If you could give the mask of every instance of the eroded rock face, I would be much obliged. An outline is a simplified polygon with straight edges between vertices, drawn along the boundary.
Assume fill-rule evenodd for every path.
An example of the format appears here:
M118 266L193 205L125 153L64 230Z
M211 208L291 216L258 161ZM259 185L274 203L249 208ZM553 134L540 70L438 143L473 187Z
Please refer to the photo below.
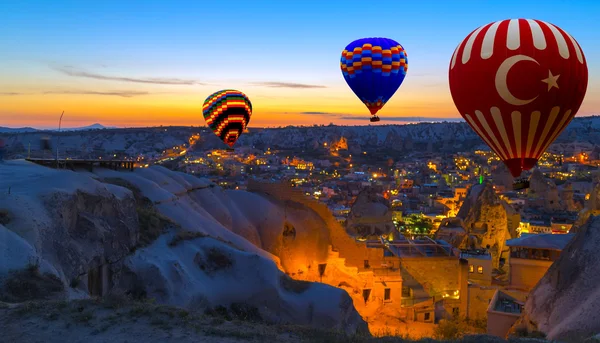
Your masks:
M346 138L342 136L336 141L331 144L331 150L333 151L344 150L348 150L348 142Z
M530 207L540 208L547 211L565 210L568 205L562 203L558 189L556 185L553 181L546 179L539 169L536 168L532 173L530 180L530 187L528 190L528 200L527 205Z
M351 299L346 291L323 284L293 280L281 272L273 262L258 255L242 251L209 237L202 237L185 240L174 246L169 245L173 235L163 235L151 245L139 250L125 261L128 273L113 290L117 293L136 288L138 294L142 294L155 299L159 302L197 310L222 305L227 307L235 302L258 308L263 318L274 322L307 325L321 328L338 329L349 333L368 332L367 326L354 307Z
M397 133L390 131L386 136L385 141L382 143L385 148L399 151L402 150L402 138Z
M64 298L76 298L110 294L127 294L137 298L151 297L161 303L197 309L205 307L241 303L256 307L266 319L342 330L349 333L368 332L367 326L353 306L352 300L344 290L321 284L303 283L289 279L284 273L279 258L262 249L267 247L287 258L285 251L291 251L290 256L302 256L302 261L286 260L286 265L313 263L325 259L329 242L327 226L316 212L298 203L289 205L271 201L261 195L244 192L234 193L224 192L209 181L155 167L126 172L98 169L93 176L103 180L120 179L138 189L133 192L120 186L99 182L86 173L50 169L23 162L0 164L0 190L8 184L16 191L9 197L0 196L0 208L3 214L0 226L0 289L8 271L25 269L29 260L39 263L40 276L48 276L48 289ZM140 245L149 227L139 228L140 223L148 222L139 208L139 195L147 200L153 215L172 223ZM67 292L57 291L62 284ZM35 273L31 280L41 279Z
M566 183L560 191L560 199L563 209L567 211L576 211L582 209L580 204L575 202L574 197L574 192L573 187L571 183Z
M491 183L485 183L483 184L474 186L470 189L464 202L457 216L463 220L465 229L468 235L471 239L463 241L463 246L460 248L482 248L489 249L492 256L492 261L495 268L499 267L499 261L501 254L504 249L506 240L511 238L508 230L507 213L502 200L497 196Z
M510 172L504 163L500 163L492 172L492 177L494 181L494 184L501 186L508 190L512 189L512 184L513 186L514 179L510 173Z
M60 297L69 297L72 292L79 294L87 293L87 275L89 271L98 269L107 264L114 264L116 270L119 261L129 254L138 243L139 225L135 199L131 191L124 188L99 182L88 176L74 172L47 168L23 161L11 161L0 166L0 186L3 190L7 184L12 188L11 194L0 196L0 207L10 220L4 220L4 225L0 225L1 254L0 280L10 278L10 274L24 269L34 270L43 277L54 278L64 284L68 292L61 293Z
M598 248L600 244L600 217L592 216L585 225L581 227L571 242L566 246L558 260L554 262L547 272L531 292L526 302L522 318L514 325L513 330L525 329L529 331L540 331L545 333L548 339L557 340L569 339L575 341L592 336L600 332L600 289L598 285L600 281L600 252Z
M69 280L103 264L116 262L127 256L136 245L139 231L135 200L131 194L119 199L107 191L96 194L91 194L78 191L73 194L55 192L46 196L43 200L53 224L40 233L42 255L55 261L61 268L65 278Z
M328 248L330 242L329 231L326 224L319 215L309 208L299 203L291 201L280 201L270 197L243 191L228 191L227 194L246 220L253 226L260 243L259 247L279 257L283 268L289 273L296 273L300 270L305 270L309 265L326 260Z
M435 235L435 239L443 240L450 244L456 248L459 248L464 245L465 240L469 238L464 228L464 224L461 218L454 217L452 218L447 218L443 219Z
M348 217L346 230L350 235L364 238L374 236L386 235L394 231L394 227L389 202L379 194L372 188L367 188L360 193L351 209Z
M576 232L587 222L591 215L600 215L600 173L594 176L595 185L584 207L579 213L578 217L571 230L572 232Z

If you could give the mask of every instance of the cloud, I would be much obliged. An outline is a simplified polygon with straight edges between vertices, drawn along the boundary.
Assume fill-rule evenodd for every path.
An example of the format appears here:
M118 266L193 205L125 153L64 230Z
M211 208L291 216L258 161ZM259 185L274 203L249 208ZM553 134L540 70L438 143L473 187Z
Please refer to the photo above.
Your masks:
M91 95L112 96L116 96L129 98L139 96L154 94L171 94L168 92L164 92L152 93L144 91L100 91L78 90L56 90L54 91L45 91L32 93L10 92L0 92L0 96L11 96L34 95L64 94L77 95Z
M262 86L276 88L292 88L301 89L322 88L327 88L326 86L320 85L301 84L297 83L279 82L252 82L251 84L259 86Z
M101 80L116 81L149 84L174 85L204 85L204 84L194 80L175 79L165 78L136 78L120 76L111 76L94 73L87 72L75 69L69 66L63 67L51 67L55 70L69 76L89 78Z
M109 91L105 92L99 91L46 91L41 94L65 94L88 95L94 95L115 96L124 97L128 98L136 96L145 95L149 95L149 92L139 91Z
M406 117L396 116L392 117L386 116L380 116L382 121L388 121L411 122L441 122L445 121L452 122L462 122L465 120L462 118L454 118L432 117ZM367 116L343 116L338 119L345 120L355 120L363 118Z
M303 112L299 112L299 114L306 115L314 115L332 117L337 117L342 116L345 114L333 113L329 112L311 111L307 111Z

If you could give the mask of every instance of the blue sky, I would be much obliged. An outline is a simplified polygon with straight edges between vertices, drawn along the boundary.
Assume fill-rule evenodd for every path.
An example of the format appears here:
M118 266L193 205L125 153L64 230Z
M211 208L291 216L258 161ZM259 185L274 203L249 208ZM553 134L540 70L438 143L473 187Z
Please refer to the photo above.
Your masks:
M113 125L139 125L145 122L169 124L169 114L175 124L194 124L202 102L207 95L220 88L235 88L245 91L258 107L257 114L264 108L263 123L280 123L286 106L297 112L342 111L346 114L364 115L365 109L346 85L339 69L339 56L344 47L354 39L371 36L391 37L401 43L408 52L409 70L406 80L388 105L387 114L401 116L460 117L452 103L447 84L447 71L450 58L457 44L475 28L496 20L524 17L543 20L559 26L571 34L581 45L587 58L590 75L588 94L580 114L600 113L600 102L589 95L600 91L600 1L380 1L376 2L342 1L97 1L4 1L0 5L0 123L41 125L61 107L67 107L72 119L83 124L97 121ZM326 86L328 90L296 87L292 84ZM266 87L264 82L280 82L286 85L278 87ZM291 115L290 120L301 123L306 119ZM413 111L401 106L409 102L411 107L423 107ZM164 79L175 81L180 84L165 84ZM327 118L308 118L313 120L329 122ZM351 103L351 108L341 107L340 103ZM119 91L129 94L125 99Z

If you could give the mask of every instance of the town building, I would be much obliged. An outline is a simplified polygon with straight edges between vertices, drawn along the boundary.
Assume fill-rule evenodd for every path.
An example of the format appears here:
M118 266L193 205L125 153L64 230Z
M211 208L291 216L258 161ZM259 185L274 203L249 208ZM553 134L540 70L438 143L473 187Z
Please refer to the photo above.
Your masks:
M527 292L531 290L544 275L553 262L559 258L561 252L574 236L574 234L566 234L556 235L555 234L522 234L521 237L505 241L506 245L510 248L509 269L509 287Z

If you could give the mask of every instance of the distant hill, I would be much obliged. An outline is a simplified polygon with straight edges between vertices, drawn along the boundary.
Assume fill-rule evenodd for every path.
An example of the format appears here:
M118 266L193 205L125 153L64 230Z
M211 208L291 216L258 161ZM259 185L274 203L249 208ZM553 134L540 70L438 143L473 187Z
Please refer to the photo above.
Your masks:
M35 132L39 130L30 127L16 128L0 127L0 133L18 133Z
M114 129L117 127L107 127L97 123L93 124L88 126L76 128L64 128L60 130L65 131L82 131L89 130L108 129ZM55 131L57 130L52 130Z
M37 129L30 127L16 128L0 127L0 133L23 133L43 131L58 131L58 129ZM97 123L91 125L83 127L69 128L62 128L61 131L84 131L88 130L109 129L114 129L117 127L107 127Z
M247 147L302 150L313 151L318 148L322 149L342 140L351 154L383 149L393 155L402 154L431 148L431 152L438 153L444 152L449 153L479 149L488 150L487 146L466 122L438 122L398 125L338 126L334 125L320 126L290 126L278 128L249 128L247 133L243 134L235 147ZM152 152L160 153L167 148L187 144L191 135L199 133L201 138L196 142L195 148L202 150L226 147L207 127L173 126L137 128L109 128L97 123L86 127L63 129L60 140L61 149L90 154L95 150L110 152L119 151L134 155ZM568 154L584 151L591 152L600 140L600 116L576 117L548 150ZM14 151L26 152L31 142L37 142L31 148L36 149L40 138L56 130L36 130L31 128L13 129L0 128L0 133L4 133L7 146L13 147Z

